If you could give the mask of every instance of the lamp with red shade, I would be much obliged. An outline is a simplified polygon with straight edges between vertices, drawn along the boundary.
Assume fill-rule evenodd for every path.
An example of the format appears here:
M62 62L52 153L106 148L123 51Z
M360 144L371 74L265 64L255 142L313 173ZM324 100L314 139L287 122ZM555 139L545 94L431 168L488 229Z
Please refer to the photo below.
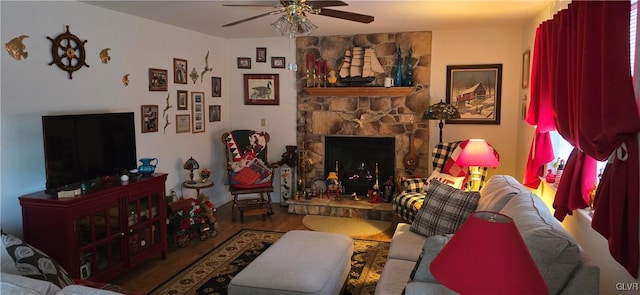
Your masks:
M490 167L494 168L499 166L499 162L498 155L494 148L483 139L469 139L458 156L455 161L459 166L469 166L471 181L472 184L471 191L478 191L479 189L482 176L478 167Z
M431 273L441 283L455 292L462 294L549 294L548 287L533 260L513 220L508 216L498 213L486 211L473 212L465 222L430 264Z

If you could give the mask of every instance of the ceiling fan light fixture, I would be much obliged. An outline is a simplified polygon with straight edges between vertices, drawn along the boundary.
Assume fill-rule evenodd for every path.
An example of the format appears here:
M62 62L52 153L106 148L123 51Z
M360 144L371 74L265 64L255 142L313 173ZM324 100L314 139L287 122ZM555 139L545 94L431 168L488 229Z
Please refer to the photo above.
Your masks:
M314 24L308 19L302 15L298 14L290 14L288 15L284 15L279 18L273 23L271 25L279 34L283 36L288 35L292 39L302 35L307 35L313 33L318 27Z

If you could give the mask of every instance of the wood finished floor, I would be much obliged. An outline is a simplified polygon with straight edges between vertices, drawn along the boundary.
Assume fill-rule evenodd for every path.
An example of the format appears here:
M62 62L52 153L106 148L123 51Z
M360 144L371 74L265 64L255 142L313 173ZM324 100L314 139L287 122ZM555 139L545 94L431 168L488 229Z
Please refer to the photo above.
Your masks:
M133 268L114 279L112 283L119 285L128 290L148 293L173 276L225 241L236 233L243 229L268 230L282 232L299 229L306 229L302 224L303 215L288 214L287 207L281 207L277 204L273 204L275 214L264 220L259 216L245 217L244 223L240 223L238 217L236 222L231 222L231 202L219 207L216 213L219 225L217 237L201 241L195 237L185 248L177 247L174 242L169 243L169 256L164 260L159 257L147 261ZM390 241L396 227L392 226L386 231L377 235L358 237L364 239L383 241Z

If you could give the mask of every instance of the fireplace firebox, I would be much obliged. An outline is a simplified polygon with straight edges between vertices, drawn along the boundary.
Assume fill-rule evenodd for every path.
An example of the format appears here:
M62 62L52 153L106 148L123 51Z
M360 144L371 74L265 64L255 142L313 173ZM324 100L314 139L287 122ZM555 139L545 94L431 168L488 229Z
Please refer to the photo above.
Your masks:
M395 138L391 137L367 137L345 136L325 136L325 146L324 165L325 177L329 172L337 170L339 178L344 188L345 194L350 194L355 193L359 195L366 195L368 190L372 189L377 180L381 190L383 183L393 176L395 169ZM376 180L376 165L378 171Z

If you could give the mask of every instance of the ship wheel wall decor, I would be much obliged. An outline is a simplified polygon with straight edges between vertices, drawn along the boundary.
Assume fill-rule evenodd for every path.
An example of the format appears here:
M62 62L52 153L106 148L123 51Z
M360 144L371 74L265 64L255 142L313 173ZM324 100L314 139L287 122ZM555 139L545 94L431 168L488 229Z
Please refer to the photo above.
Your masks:
M68 72L69 76L69 79L72 79L72 72L79 70L83 66L90 67L85 61L86 57L84 45L88 40L83 41L73 34L69 32L69 27L67 24L66 28L66 32L59 35L53 39L51 37L47 37L52 43L51 50L53 61L48 64L53 65L54 63L61 69Z

